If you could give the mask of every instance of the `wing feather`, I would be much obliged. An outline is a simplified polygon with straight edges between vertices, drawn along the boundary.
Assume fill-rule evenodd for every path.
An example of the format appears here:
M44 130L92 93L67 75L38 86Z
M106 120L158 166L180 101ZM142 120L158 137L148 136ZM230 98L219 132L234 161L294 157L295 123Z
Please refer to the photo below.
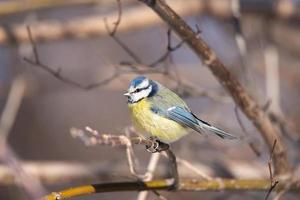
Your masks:
M164 111L156 107L152 107L152 109L151 110L157 114L159 114L178 123L182 125L183 126L188 127L200 133L201 133L201 128L199 125L197 118L195 118L193 114L189 111L184 108L176 106L173 106Z
M208 130L213 133L224 139L236 139L238 138L218 128L213 126L206 122L198 118L192 113L184 108L176 106L174 106L169 108L165 111L154 106L151 110L157 114L159 114L180 124L183 126L188 127L198 132L198 133L202 133L204 130Z

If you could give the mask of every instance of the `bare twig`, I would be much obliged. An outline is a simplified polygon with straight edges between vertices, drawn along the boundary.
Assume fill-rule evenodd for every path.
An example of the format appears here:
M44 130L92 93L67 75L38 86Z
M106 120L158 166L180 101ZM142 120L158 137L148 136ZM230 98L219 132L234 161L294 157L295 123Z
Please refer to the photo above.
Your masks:
M141 137L132 137L128 138L124 135L103 134L100 134L96 131L86 131L76 128L72 127L70 130L71 135L75 138L77 138L81 140L85 145L89 146L102 145L106 145L114 147L117 146L126 146L127 144L127 139L130 139L131 143L136 144L145 145L149 145L149 146L153 145L153 141L149 140L142 139Z
M105 79L98 82L92 83L85 85L82 84L72 80L66 77L61 74L61 67L56 70L49 66L43 63L42 62L39 57L37 48L36 44L32 35L31 29L28 25L27 29L30 40L30 42L33 48L33 54L34 58L33 60L25 57L24 60L25 61L33 66L35 66L44 70L53 76L57 79L71 86L86 90L90 90L99 87L106 85L120 76L124 74L128 74L135 73L139 74L154 73L162 73L160 69L139 69L135 67L131 66L129 66L125 69L124 70L124 66L115 67L115 70L113 74Z
M118 15L117 19L114 23L112 30L110 30L108 23L106 18L104 18L104 21L105 27L110 37L126 52L130 57L134 59L135 62L139 63L141 62L138 56L124 43L119 39L116 35L117 30L121 22L122 16L122 8L121 1L119 0L115 0L117 1L118 9Z
M143 175L139 175L136 170L135 167L132 155L131 148L131 144L141 144L147 146L153 146L155 141L151 140L144 139L140 137L131 137L129 138L124 135L99 134L97 131L92 129L88 127L85 131L75 128L71 128L70 132L73 137L78 138L83 141L85 145L90 146L99 145L120 146L125 146L127 147L126 152L127 150L128 162L131 173L135 175L139 180L148 179L149 179L149 174L147 173ZM174 188L176 188L178 183L178 174L177 169L176 158L174 154L173 154L171 150L165 150L166 153L171 165L171 170L172 176L174 180Z
M120 0L116 0L118 8L118 15L117 20L113 23L114 25L112 30L110 30L110 29L107 22L107 18L104 18L104 22L106 27L108 31L111 36L114 36L120 23L121 23L122 13L122 7L121 2Z
M178 44L173 47L172 48L171 37L171 31L170 27L167 31L167 43L166 52L160 57L156 60L149 64L149 67L154 67L161 63L167 59L171 53L172 52L178 49L184 44L184 40L180 41Z
M141 180L148 179L149 175L150 174L139 174L136 169L136 166L134 161L135 159L134 152L133 152L131 140L127 137L123 135L119 135L121 136L118 136L123 146L124 145L126 148L126 153L129 169L130 173L139 180ZM85 126L85 131L73 128L71 130L71 134L76 137L78 137L84 141L84 144L89 146L99 144L99 142L95 142L94 143L95 138L98 138L98 141L99 141L101 137L97 130L95 130L87 126L86 128ZM112 146L118 145L113 143L114 141L113 139L112 142ZM75 133L78 132L80 133ZM107 141L109 140L108 138Z
M32 47L34 57L35 61L36 64L40 64L40 61L37 49L37 46L35 42L34 41L31 30L30 26L26 26L27 31L30 43Z
M277 141L276 139L273 144L273 145L270 155L268 162L269 175L270 179L270 187L265 197L265 200L267 200L272 191L273 191L279 182L278 180L274 180L273 172L272 167L272 160L274 155L274 151Z
M27 26L27 32L29 37L30 43L33 49L33 53L34 59L32 60L28 58L24 57L23 60L32 65L40 68L46 71L52 75L56 78L63 82L76 87L83 89L90 89L97 86L106 84L116 77L116 75L115 74L109 78L98 83L88 84L90 85L85 86L70 79L61 75L61 68L59 68L56 70L53 69L47 65L43 64L40 59L39 56L36 43L35 43L30 26Z
M249 135L249 134L246 129L244 125L243 124L241 117L240 119L239 111L237 106L235 106L234 111L235 111L235 115L240 126L242 130L245 135ZM255 154L255 155L259 157L261 154L261 153L257 146L254 142L250 141L248 142L249 146Z
M37 63L34 61L28 58L24 57L24 61L25 61L33 66L35 66L44 70L53 76L57 79L64 83L74 87L86 90L90 90L95 88L103 86L109 83L114 80L121 75L118 74L118 72L116 72L107 78L98 82L92 83L85 85L82 84L72 80L66 77L61 74L61 68L59 68L56 70L53 69L47 65L46 65L42 63Z
M171 35L172 29L169 28L167 31L167 43L166 52L159 58L148 65L150 67L154 67L163 62L169 57L172 52L177 50L178 49L185 43L185 39L182 40L177 44L173 46L172 47ZM197 32L196 33L197 35L201 33L201 30L197 28ZM198 27L197 25L196 27Z

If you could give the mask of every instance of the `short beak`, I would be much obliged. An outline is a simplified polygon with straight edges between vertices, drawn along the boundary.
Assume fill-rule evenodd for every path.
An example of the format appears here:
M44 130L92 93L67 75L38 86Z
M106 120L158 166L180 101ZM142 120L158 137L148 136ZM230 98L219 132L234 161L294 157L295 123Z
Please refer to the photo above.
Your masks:
M124 93L123 95L128 97L129 95L130 97L130 93L126 92L128 93Z

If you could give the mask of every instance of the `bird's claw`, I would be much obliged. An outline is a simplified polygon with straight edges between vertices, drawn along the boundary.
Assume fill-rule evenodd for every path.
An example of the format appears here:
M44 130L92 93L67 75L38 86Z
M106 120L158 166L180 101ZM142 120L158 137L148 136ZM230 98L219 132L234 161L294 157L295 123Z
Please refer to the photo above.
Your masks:
M156 138L154 137L150 137L149 140L152 141L151 145L146 145L146 150L151 153L161 152L166 150L169 149L169 145L160 141Z

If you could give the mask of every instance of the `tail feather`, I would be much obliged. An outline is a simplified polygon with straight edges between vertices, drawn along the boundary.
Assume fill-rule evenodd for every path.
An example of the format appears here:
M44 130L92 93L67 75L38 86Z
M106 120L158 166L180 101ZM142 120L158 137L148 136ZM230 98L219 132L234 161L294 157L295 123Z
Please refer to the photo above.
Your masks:
M205 130L207 130L214 133L215 134L224 139L237 139L237 137L226 132L209 124L206 122L198 119L199 121L199 125Z

